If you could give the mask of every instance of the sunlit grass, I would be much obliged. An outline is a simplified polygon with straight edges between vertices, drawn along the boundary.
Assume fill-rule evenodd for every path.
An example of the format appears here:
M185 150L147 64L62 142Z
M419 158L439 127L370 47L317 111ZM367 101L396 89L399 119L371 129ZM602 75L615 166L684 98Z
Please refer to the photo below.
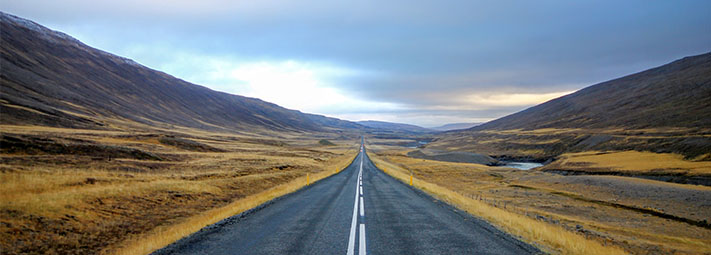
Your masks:
M583 164L585 169L607 169L610 171L620 171L644 173L665 173L677 172L690 175L707 174L711 174L711 161L695 161L685 160L682 155L670 153L659 153L632 151L610 152L596 152L569 153L561 155L559 160L553 163L550 167L569 169L576 169Z
M48 154L34 152L26 153L0 154L0 221L0 247L11 247L10 253L22 251L33 253L105 253L144 254L165 246L205 226L258 205L271 199L294 191L306 185L307 174L311 183L328 176L347 166L357 153L358 141L333 140L335 146L320 146L317 139L304 135L281 133L276 137L261 135L250 136L198 131L183 134L174 132L170 134L226 151L222 152L201 152L186 150L171 145L161 144L158 140L164 133L152 130L138 132L89 130L3 125L3 135L34 137L60 143L91 143L109 146L121 146L159 154L167 159L159 161L128 158L107 158L84 155Z
M159 227L148 233L131 239L122 245L118 250L109 252L115 254L147 254L166 246L207 226L215 223L221 220L248 210L275 198L291 193L307 185L306 175L289 182L245 198L237 200L223 207L212 209L203 213L193 216L177 224L164 227ZM309 183L313 183L337 173L347 167L355 157L355 154L351 153L352 154L339 159L328 169L309 176Z
M606 246L596 241L587 239L583 236L571 232L559 227L535 220L525 216L507 211L490 205L475 199L470 198L459 193L418 178L414 178L414 186L425 191L446 202L451 204L476 216L481 217L514 236L519 236L527 242L542 244L541 248L548 248L550 252L555 252L565 254L627 254L623 249L613 246ZM371 159L381 169L385 169L386 173L408 184L410 177L409 171L395 164L383 160L371 153Z

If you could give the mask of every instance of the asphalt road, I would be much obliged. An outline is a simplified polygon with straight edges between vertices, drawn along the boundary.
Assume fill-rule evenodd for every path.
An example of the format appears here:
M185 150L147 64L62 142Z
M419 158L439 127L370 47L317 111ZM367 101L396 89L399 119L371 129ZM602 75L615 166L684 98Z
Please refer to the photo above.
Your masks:
M537 249L498 230L486 222L462 212L396 180L377 169L364 152L361 152L351 165L342 172L254 209L219 222L154 253L157 254L373 254L521 254L540 253Z

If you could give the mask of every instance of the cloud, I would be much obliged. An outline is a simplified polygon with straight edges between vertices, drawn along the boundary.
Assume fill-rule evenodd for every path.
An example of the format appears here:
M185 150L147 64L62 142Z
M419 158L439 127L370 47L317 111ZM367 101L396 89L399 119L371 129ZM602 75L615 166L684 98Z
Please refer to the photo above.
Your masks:
M528 106L537 104L551 100L574 92L575 91L564 91L566 92L544 93L540 94L528 93L523 94L519 93L491 94L473 94L464 96L464 102L461 103L477 107L491 108L503 106Z
M372 101L349 94L338 86L339 80L346 80L354 76L367 76L367 72L341 67L326 63L301 62L296 60L274 61L244 61L227 57L187 54L173 54L176 60L167 65L158 66L158 69L173 73L188 73L183 78L197 84L205 84L216 90L257 98L271 102L278 102L281 106L292 109L329 115L338 113L355 112L393 111L403 109L398 104Z
M663 64L685 56L707 52L711 43L709 1L596 1L592 2L547 0L539 1L353 1L349 2L318 0L297 1L155 0L100 1L78 0L51 1L31 0L18 1L0 0L3 10L68 33L90 45L133 59L142 64L217 90L258 97L290 108L352 119L374 118L428 125L434 122L462 122L500 117L583 87Z

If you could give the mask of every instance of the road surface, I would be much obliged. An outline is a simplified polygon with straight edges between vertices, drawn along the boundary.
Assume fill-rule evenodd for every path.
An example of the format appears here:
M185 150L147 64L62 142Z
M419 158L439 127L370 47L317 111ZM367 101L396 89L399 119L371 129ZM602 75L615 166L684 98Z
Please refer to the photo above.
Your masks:
M361 151L349 167L335 175L249 211L222 221L156 252L156 254L369 254L521 254L540 253L536 248L519 241L496 229L486 222L434 199L420 191L400 182L378 170L368 157L362 146Z

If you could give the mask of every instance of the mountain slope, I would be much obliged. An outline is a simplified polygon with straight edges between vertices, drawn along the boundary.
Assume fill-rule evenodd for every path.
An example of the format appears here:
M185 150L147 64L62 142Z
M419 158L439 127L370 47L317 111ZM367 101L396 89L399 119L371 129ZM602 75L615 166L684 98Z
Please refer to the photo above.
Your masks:
M308 114L308 113L304 115L306 115L310 120L319 125L336 129L356 130L367 131L371 131L374 129L359 124L355 122L343 120L337 118L322 116L324 115Z
M579 91L469 129L451 131L439 134L434 141L426 145L426 148L455 151L467 151L486 154L500 158L513 158L544 161L568 152L632 150L683 154L686 159L701 160L711 160L711 88L711 52L700 55L687 57L659 67L588 87Z
M322 131L324 123L316 123L306 114L257 99L217 92L204 87L192 84L169 75L146 67L127 59L92 48L65 34L48 29L33 22L0 12L2 28L0 56L2 69L0 76L1 93L0 98L0 124L26 124L68 127L98 128L107 124L105 119L136 122L151 125L169 126L173 125L212 130L247 130Z
M403 132L414 133L427 133L435 131L414 125L408 124L399 123L395 123L380 121L369 120L367 121L357 121L358 124L373 128L386 130Z
M570 128L608 128L613 127L636 128L671 127L711 127L711 52L701 55L684 58L662 66L613 80L594 85L570 94L473 128L472 130L505 129Z
M441 126L430 128L439 131L447 131L464 129L468 129L476 126L482 124L480 123L450 123Z

